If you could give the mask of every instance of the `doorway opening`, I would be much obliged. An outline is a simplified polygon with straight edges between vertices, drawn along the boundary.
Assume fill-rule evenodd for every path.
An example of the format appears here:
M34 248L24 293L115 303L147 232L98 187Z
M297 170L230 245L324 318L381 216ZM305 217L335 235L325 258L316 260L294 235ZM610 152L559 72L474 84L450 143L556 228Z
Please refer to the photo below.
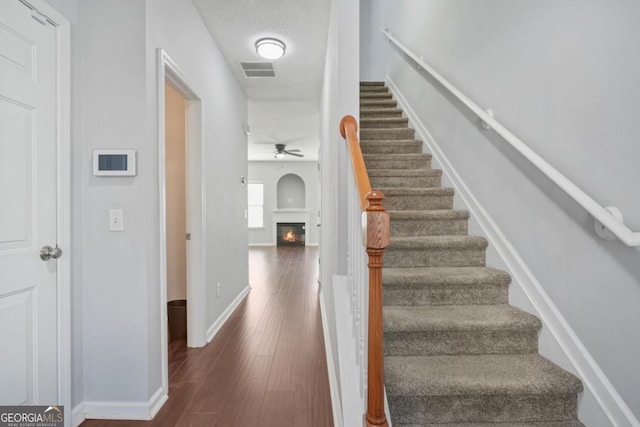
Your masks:
M166 248L167 262L166 269L168 330L170 342L187 338L187 254L186 189L186 105L187 101L182 94L165 80L165 176Z
M173 336L175 342L186 339L186 345L190 347L200 347L206 344L205 311L205 294L206 272L204 265L206 246L205 210L203 200L205 182L203 165L202 128L202 111L201 100L196 91L174 61L162 49L158 49L158 97L159 205L160 227L159 233L160 265L160 352L162 363L162 380L164 391L168 395L168 361L170 333L175 328ZM174 301L169 308L168 301Z

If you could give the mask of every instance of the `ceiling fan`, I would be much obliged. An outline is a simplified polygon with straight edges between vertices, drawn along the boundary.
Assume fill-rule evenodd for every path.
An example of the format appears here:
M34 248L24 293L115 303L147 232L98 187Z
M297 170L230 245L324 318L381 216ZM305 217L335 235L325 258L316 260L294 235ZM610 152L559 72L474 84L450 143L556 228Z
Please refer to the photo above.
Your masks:
M286 144L275 144L276 154L275 152L274 158L276 158L281 159L285 157L285 155L289 155L299 157L304 157L304 155L302 154L297 154L302 150L296 149L290 150L286 150Z

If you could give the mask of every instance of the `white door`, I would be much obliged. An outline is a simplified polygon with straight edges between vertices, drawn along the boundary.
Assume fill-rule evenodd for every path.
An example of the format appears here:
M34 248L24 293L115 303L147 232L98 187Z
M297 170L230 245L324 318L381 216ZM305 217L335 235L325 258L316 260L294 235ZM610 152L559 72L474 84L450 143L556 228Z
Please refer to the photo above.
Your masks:
M0 0L0 349L0 405L35 404L58 404L57 315L57 302L56 259L41 260L41 248L47 245L56 248L56 38L55 29L49 22L42 23L32 17L32 12L18 0Z

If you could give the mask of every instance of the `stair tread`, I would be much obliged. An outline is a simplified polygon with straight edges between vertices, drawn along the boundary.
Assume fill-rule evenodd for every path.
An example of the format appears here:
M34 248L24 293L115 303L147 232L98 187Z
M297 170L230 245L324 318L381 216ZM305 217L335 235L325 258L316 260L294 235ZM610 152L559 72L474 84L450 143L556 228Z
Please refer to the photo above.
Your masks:
M510 394L570 394L582 391L582 384L578 378L537 354L528 354L506 355L405 356L385 356L385 365L387 393L391 395L418 396L485 395Z
M431 159L432 155L428 153L409 153L387 154L367 153L363 153L363 157L365 161L368 160L408 160L418 158Z
M368 173L370 177L410 177L433 176L442 176L442 170L438 169L429 169L423 168L421 169L368 169Z
M504 284L510 283L511 279L510 275L504 271L489 267L398 267L396 268L388 267L383 268L383 282L385 287L397 287L411 289L419 289L423 287L425 283L434 284L440 284L448 286L475 284L491 284L495 283Z
M457 235L447 235L443 236L391 236L389 247L391 249L432 249L437 248L458 249L465 249L470 248L483 249L487 247L488 243L484 237L479 236Z
M387 211L390 216L391 220L405 220L420 219L425 220L448 219L454 220L459 219L468 219L470 216L469 212L465 210L460 210L445 209L441 210L393 210Z
M401 139L379 140L373 139L369 140L365 139L360 140L361 145L364 144L378 145L401 144L418 144L422 145L422 141L415 139ZM426 152L422 154L427 154Z
M360 86L383 86L385 85L384 81L377 81L373 80L371 81L360 81Z
M392 94L390 92L386 91L361 91L360 95L360 99L362 100L369 99L390 99L392 98Z
M507 304L499 305L460 305L438 306L384 306L384 332L406 332L455 330L476 331L486 329L496 330L519 329L531 329L538 330L541 326L540 320L535 316Z
M393 107L397 106L397 101L392 98L390 99L361 99L360 102L360 106L367 107L379 106L380 107Z
M367 93L372 93L381 92L385 93L389 92L388 88L384 86L361 86L360 89L360 94Z
M381 133L391 131L408 131L406 130L414 131L414 129L400 126L401 127L395 126L394 127L376 128L365 128L360 131L364 130L367 132L374 132Z
M375 189L381 191L386 195L384 196L419 196L438 195L451 196L455 193L452 188L442 187L416 188L388 187L379 187Z
M372 113L379 114L383 113L396 114L402 114L402 110L399 108L361 108L360 111L360 115Z
M408 124L408 118L404 117L380 117L378 118L361 118L360 125L361 129L367 128L368 125L374 123L382 123L386 124L395 125L399 123Z
M424 424L413 424L399 423L401 424L393 423L394 427L584 427L584 424L575 419L574 420L558 421L532 422L524 422L486 423L458 423L436 424L430 423L426 425Z

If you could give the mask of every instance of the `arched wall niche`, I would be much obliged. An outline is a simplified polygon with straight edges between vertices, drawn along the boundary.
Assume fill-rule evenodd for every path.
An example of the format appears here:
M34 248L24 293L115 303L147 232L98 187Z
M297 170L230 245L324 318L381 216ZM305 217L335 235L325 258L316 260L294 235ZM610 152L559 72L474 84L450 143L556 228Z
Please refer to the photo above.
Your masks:
M303 209L306 207L305 203L306 197L305 184L303 179L299 176L295 174L290 173L282 176L277 183L277 209Z

